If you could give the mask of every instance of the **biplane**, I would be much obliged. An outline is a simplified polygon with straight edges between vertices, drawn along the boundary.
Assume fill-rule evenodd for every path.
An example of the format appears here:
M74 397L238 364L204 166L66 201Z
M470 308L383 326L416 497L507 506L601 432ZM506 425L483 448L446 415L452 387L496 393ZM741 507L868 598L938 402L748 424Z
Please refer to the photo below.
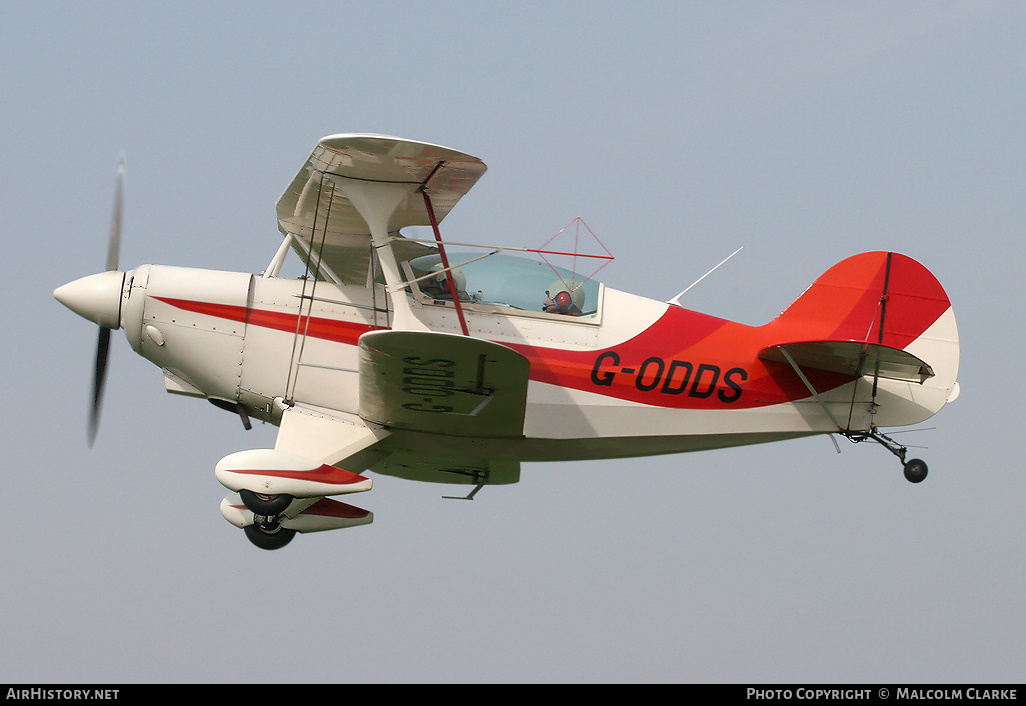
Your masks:
M689 310L674 301L656 301L625 293L524 249L451 243L442 239L439 224L486 171L482 160L446 147L381 135L339 134L322 138L276 205L281 243L262 274L148 265L118 270L124 171L119 176L106 270L60 286L53 296L99 328L88 443L96 437L111 330L122 328L133 350L161 369L167 392L209 400L250 426L254 419L279 426L274 447L231 453L217 462L213 473L230 492L221 504L222 514L260 548L277 549L300 533L367 525L374 516L334 497L372 489L372 474L466 486L469 499L485 485L517 483L522 462L622 458L713 449L825 434L878 443L899 458L908 481L921 482L928 468L882 429L919 424L956 397L959 348L955 318L944 288L924 266L898 252L866 252L833 265L777 317L763 326L749 326ZM303 274L282 275L286 256ZM403 229L432 235L416 239Z

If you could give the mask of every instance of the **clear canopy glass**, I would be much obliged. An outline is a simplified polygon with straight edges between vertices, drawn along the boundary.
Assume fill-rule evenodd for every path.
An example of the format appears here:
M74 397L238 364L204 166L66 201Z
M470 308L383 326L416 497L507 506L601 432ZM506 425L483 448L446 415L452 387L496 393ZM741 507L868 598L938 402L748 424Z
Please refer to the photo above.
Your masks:
M492 254L482 258L479 253L447 250L447 258L453 271L460 301L534 312L544 312L582 317L594 317L599 303L600 283L568 269L525 258L500 254ZM430 254L409 261L414 277L421 278L436 271L439 275L419 279L418 286L422 293L436 299L451 299L440 255Z

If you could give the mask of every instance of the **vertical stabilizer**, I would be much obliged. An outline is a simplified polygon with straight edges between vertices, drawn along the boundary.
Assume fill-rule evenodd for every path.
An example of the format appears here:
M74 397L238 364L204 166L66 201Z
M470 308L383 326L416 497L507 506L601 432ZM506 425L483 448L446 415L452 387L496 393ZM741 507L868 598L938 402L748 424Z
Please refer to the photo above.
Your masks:
M933 415L958 393L959 346L957 328L951 304L941 284L926 267L906 256L888 252L870 252L848 258L828 270L767 327L777 344L765 351L768 359L779 348L810 353L805 360L796 360L803 367L840 371L841 365L849 365L854 375L866 380L853 395L853 402L867 402L868 423L879 426L897 426L917 423ZM907 367L910 362L922 363L922 374L896 375L880 368L880 359L891 360L891 368ZM828 361L825 352L834 354Z

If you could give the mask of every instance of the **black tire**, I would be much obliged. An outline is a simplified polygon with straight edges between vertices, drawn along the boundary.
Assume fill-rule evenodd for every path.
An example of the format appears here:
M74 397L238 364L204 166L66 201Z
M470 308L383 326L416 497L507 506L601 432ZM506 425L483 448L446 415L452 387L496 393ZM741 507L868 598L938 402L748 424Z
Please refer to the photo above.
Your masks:
M278 515L285 511L293 500L292 496L287 494L271 495L263 495L244 489L239 491L239 494L246 507L255 514L271 517Z
M928 468L926 463L920 459L913 459L904 464L904 473L905 477L909 482L918 483L925 479L928 472Z
M244 531L250 542L261 549L270 550L280 549L288 544L296 534L295 530L284 528L276 523L270 530L256 524L245 526Z

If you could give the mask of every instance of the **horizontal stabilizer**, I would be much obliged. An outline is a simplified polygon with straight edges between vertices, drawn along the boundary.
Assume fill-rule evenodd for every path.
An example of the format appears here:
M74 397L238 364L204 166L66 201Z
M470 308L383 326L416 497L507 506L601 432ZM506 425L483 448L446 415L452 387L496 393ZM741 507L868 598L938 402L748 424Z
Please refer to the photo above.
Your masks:
M788 363L786 352L798 367L850 375L854 377L870 376L922 384L926 380L934 376L934 371L927 363L906 351L888 346L857 341L801 341L771 346L761 351L758 357L764 360Z

